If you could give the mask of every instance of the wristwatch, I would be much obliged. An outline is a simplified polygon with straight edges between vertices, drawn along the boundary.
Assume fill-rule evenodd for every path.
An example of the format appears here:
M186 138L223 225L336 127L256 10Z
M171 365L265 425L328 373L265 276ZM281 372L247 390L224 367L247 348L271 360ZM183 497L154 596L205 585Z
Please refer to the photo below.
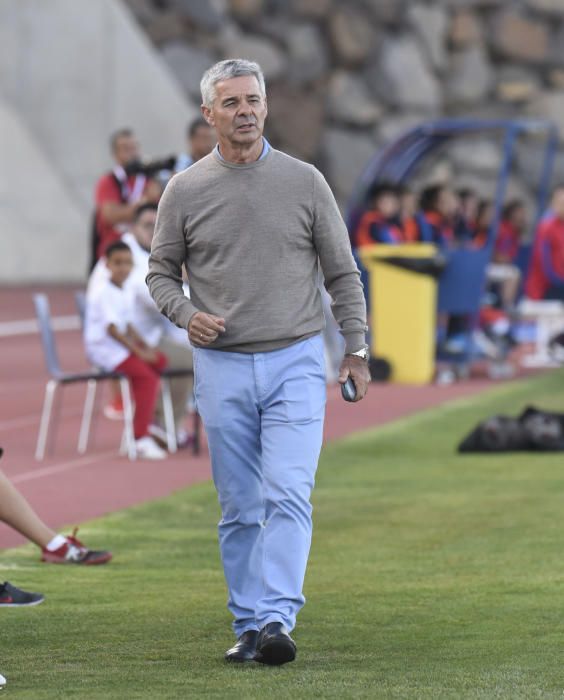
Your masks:
M364 345L362 348L354 352L346 353L348 355L356 356L366 361L368 361L370 356L369 351L368 345Z

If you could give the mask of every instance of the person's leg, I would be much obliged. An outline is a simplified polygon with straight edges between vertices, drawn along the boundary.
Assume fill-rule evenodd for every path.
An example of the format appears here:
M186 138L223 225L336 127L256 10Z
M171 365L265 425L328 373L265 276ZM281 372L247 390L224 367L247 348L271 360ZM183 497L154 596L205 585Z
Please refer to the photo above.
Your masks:
M222 561L229 594L228 607L235 618L233 628L237 637L249 630L256 630L255 605L262 592L262 580L264 508L260 454L260 418L257 404L252 355L201 349L194 349L196 403L206 431L211 459L213 478L218 494L222 517L219 523L219 539Z
M134 436L136 440L148 435L148 428L154 413L159 387L159 378L158 371L135 355L131 355L116 367L115 371L126 375L130 380L135 407L134 424Z
M17 490L7 477L0 470L0 520L8 525L42 549L42 560L64 563L104 564L113 557L110 552L89 550L73 536L66 537L57 533L45 525L26 500ZM0 447L0 458L4 452Z
M254 611L259 629L271 622L281 622L290 632L295 625L296 616L305 601L302 591L311 540L312 527L310 498L322 443L326 388L322 336L316 336L280 351L262 354L264 362L262 369L268 391L262 398L261 439L266 515L264 535L263 591Z
M56 536L55 532L45 525L29 504L4 474L0 470L0 520L4 522L25 537L41 548L45 548Z
M171 392L175 422L177 428L182 427L186 416L186 408L188 400L193 388L193 380L192 376L186 376L184 377L176 377L170 380ZM192 370L193 366L192 350L186 342L183 346L175 341L170 339L165 336L161 339L158 348L168 359L168 368L173 369L183 369ZM155 417L156 421L159 426L164 426L164 418L162 402L160 398L156 408Z

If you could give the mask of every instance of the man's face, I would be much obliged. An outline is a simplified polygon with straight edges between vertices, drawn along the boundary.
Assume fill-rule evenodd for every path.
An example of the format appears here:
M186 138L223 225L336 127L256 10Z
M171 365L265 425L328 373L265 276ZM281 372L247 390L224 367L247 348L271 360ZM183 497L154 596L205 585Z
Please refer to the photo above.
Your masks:
M190 155L197 161L209 154L212 150L215 144L215 135L213 129L208 126L200 125L196 130L190 139L189 144Z
M106 265L110 273L112 282L120 286L125 282L131 271L133 266L133 261L131 252L126 250L115 250L106 261Z
M260 88L256 76L240 76L216 83L216 96L211 108L202 105L202 112L208 123L216 129L218 140L228 141L234 146L250 146L261 138L267 113L267 100L260 92Z
M132 162L140 159L140 147L137 139L133 136L121 136L117 138L114 147L114 157L117 163L123 167Z
M155 228L157 212L150 210L145 210L140 216L133 226L132 230L136 239L142 248L147 251L150 251Z

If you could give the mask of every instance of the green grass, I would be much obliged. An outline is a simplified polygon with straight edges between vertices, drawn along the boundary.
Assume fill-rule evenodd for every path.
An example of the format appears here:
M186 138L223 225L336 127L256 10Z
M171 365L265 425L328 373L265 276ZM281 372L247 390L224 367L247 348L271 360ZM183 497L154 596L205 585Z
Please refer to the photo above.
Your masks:
M0 575L23 587L46 592L47 602L35 609L0 611L1 669L10 683L3 695L40 700L47 698L227 698L231 699L278 698L562 698L564 694L564 456L558 455L457 456L455 443L481 418L496 412L515 413L528 402L564 411L564 372L558 372L496 389L484 396L458 402L328 446L323 452L314 499L315 534L306 584L307 601L295 633L299 651L297 662L280 668L227 666L221 655L232 639L215 536L218 508L212 487L206 484L187 489L170 498L106 517L85 526L81 532L89 542L112 547L116 561L101 569L60 568L38 564L32 546L1 553Z

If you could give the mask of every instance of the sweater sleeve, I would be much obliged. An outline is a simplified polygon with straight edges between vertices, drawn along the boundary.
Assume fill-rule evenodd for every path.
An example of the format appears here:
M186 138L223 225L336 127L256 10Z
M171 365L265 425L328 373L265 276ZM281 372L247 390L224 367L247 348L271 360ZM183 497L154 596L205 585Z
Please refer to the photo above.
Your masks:
M313 168L313 241L319 257L326 288L332 299L332 311L345 339L345 353L357 351L365 344L366 324L366 308L360 274L352 253L348 233L334 197L323 175Z
M177 199L174 177L166 188L159 204L155 232L152 242L148 273L146 280L150 292L160 312L180 328L187 329L190 319L198 310L184 294L182 276L182 265L185 261L186 251L182 212Z

